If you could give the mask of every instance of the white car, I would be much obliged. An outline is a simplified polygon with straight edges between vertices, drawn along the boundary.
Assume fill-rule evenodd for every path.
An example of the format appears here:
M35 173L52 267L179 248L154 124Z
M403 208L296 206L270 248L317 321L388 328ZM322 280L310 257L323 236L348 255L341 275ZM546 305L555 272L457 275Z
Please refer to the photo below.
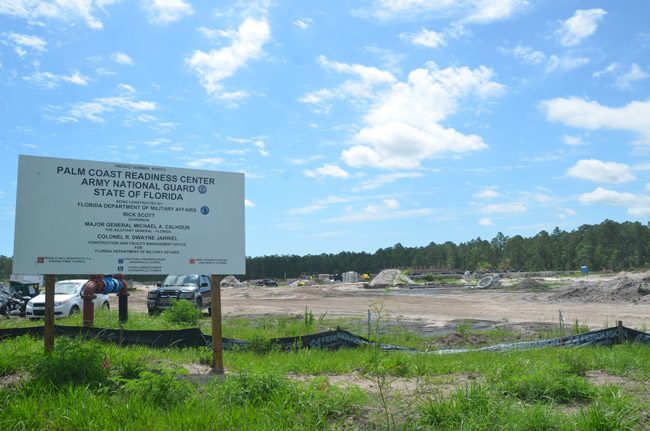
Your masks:
M56 282L54 290L54 311L55 317L66 317L79 312L83 310L83 299L81 295L83 291L83 287L88 280L82 279L76 279L74 280L65 280ZM31 319L43 317L45 312L45 293L42 292L27 303L26 308L26 317ZM108 294L96 294L94 301L94 306L96 310L101 308L106 309L110 308Z

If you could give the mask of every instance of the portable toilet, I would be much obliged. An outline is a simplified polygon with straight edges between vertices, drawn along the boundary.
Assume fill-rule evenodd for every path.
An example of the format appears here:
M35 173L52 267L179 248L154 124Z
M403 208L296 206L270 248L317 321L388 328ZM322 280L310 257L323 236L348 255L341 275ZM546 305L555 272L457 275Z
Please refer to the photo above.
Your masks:
M586 265L582 265L584 266L581 266L581 274L583 275L587 275L588 273L588 269Z

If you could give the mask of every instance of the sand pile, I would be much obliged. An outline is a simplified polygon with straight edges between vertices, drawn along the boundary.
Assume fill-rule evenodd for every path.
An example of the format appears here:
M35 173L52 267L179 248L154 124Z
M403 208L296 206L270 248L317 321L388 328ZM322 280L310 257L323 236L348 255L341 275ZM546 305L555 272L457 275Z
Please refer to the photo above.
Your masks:
M226 277L221 281L221 286L224 287L243 287L248 283L243 283L238 280L235 276L231 275L230 275Z
M598 302L621 302L644 303L650 303L650 273L644 273L642 274L626 274L618 276L610 280L600 281L581 280L573 286L552 296L551 299L563 301Z
M396 269L387 269L380 272L369 284L370 287L378 288L391 287L400 285L411 284L415 284L410 278L402 274L400 270Z
M296 287L311 286L317 285L316 281L315 281L311 279L300 279L291 283L290 286Z
M532 291L541 291L546 290L549 288L540 281L532 278L525 278L518 283L509 286L509 289L513 290Z

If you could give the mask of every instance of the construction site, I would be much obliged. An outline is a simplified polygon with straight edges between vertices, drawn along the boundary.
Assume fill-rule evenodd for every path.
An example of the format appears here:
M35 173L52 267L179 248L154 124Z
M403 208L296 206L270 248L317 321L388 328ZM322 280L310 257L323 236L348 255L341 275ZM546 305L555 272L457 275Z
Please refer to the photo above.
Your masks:
M222 285L222 311L224 317L302 316L307 308L316 316L326 315L330 318L365 319L369 310L381 310L383 319L425 335L438 335L453 332L458 324L471 321L474 329L504 328L529 332L559 324L560 312L565 321L595 329L608 327L621 320L628 326L644 330L650 322L650 272L629 272L613 274L568 275L534 274L467 275L453 278L440 276L432 282L422 281L415 282L398 270L384 270L370 280L351 283L316 280L297 280L279 283L277 287L258 286L253 283L241 282L232 276L224 278ZM129 309L136 311L146 311L147 292L156 286L134 283L129 300Z

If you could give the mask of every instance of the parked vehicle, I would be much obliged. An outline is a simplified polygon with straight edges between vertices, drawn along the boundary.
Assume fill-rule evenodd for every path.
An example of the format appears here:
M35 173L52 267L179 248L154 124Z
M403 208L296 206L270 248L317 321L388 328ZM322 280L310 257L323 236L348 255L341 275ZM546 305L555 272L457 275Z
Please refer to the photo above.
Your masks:
M186 300L192 302L200 310L207 309L209 315L211 312L211 283L210 279L207 275L191 274L170 274L165 279L163 283L159 284L157 288L148 292L147 301L148 311L149 315L154 315L171 306L173 300Z
M256 282L256 286L277 287L278 285L279 284L275 281L271 279L264 279Z
M66 317L83 311L83 299L81 296L84 287L88 280L84 279L74 279L72 280L65 280L56 282L54 289L54 312L55 318ZM26 317L33 319L43 317L45 313L45 292L42 292L27 302L25 313ZM96 298L93 300L95 309L110 309L108 294L96 294Z
M29 296L25 297L7 287L0 285L0 315L3 315L8 318L11 316L24 316L25 314L26 305L30 298Z

